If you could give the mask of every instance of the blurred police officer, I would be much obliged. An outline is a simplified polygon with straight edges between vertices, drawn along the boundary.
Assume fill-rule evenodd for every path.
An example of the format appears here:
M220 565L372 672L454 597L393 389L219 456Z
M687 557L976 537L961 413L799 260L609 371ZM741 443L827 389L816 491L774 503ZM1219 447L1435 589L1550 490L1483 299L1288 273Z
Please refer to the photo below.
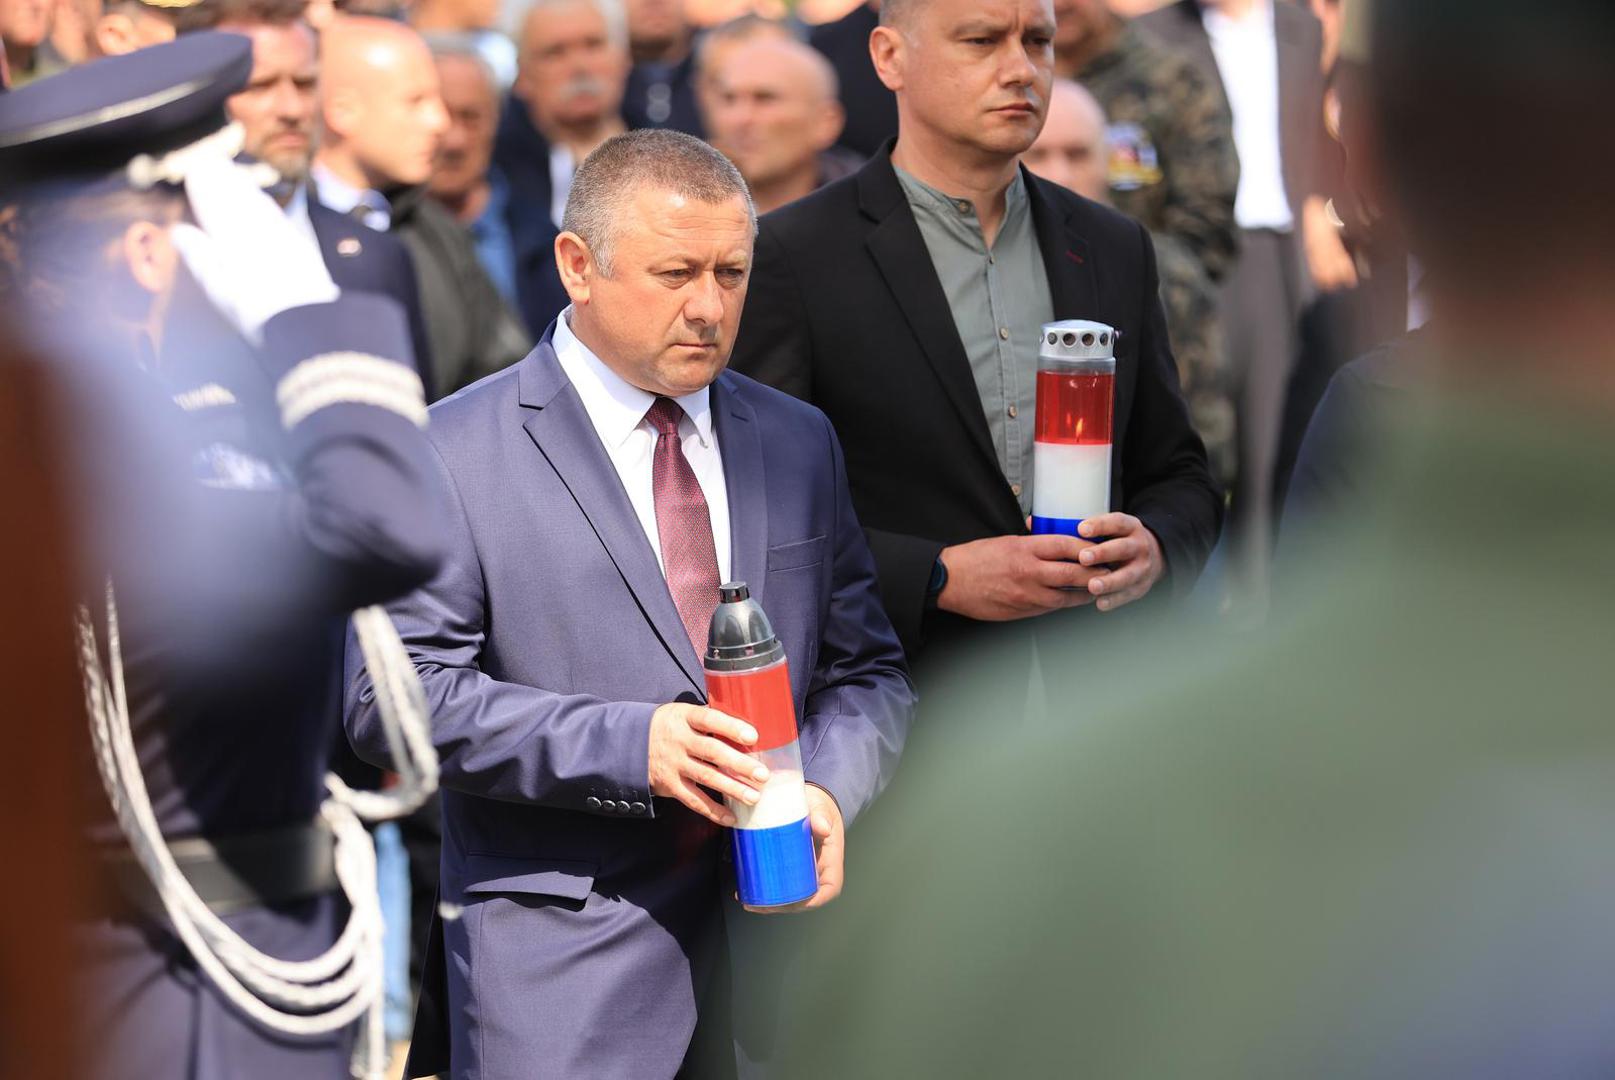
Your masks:
M318 819L336 720L327 693L337 672L331 647L348 610L399 595L431 577L441 556L420 381L411 369L403 312L382 296L339 296L311 238L295 229L234 160L241 138L225 121L225 100L244 85L253 63L250 42L236 35L202 33L94 63L0 99L0 166L21 194L20 250L35 332L81 389L84 505L91 562L110 575L110 594L88 584L107 659L85 656L86 681L105 680L105 694L86 694L98 735L118 731L108 714L126 714L134 765L102 751L103 781L116 808L150 804L152 828L108 821L93 832L97 855L118 886L115 903L83 933L86 1019L102 1075L126 1077L345 1077L348 1035L337 1023L324 1035L287 1033L319 1025L249 1017L215 964L236 973L247 948L290 963L323 954L337 940L344 913L335 869L364 867L364 852L342 850ZM181 944L196 928L242 942L214 953ZM322 1013L312 994L281 1002L281 1013ZM168 849L178 873L151 875L148 854ZM201 913L175 898L194 889Z

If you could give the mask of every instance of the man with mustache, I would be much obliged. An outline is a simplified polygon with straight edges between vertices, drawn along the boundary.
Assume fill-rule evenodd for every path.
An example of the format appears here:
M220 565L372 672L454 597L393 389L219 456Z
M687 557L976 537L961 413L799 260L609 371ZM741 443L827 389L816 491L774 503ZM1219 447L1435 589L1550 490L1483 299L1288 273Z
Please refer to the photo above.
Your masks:
M630 66L626 16L619 0L535 0L523 21L519 39L518 75L502 114L494 148L494 164L510 183L512 195L507 214L515 245L518 309L532 334L539 334L569 301L557 273L553 252L574 171L587 155L612 136L627 129L621 113Z
M853 497L877 558L883 600L912 660L921 646L980 641L983 622L1011 622L1082 606L1106 617L1164 585L1180 597L1191 588L1218 534L1223 500L1187 415L1166 335L1151 237L1131 220L1026 172L1017 163L1042 128L1052 79L1054 19L1048 0L888 0L869 42L873 63L898 100L900 131L861 171L763 218L747 320L735 351L735 368L812 402L829 414L846 446ZM1031 466L1039 330L1046 321L1075 318L1101 321L1119 330L1110 506L1114 512L1083 521L1079 535L1027 535L1034 482Z
M322 203L377 229L398 234L413 256L433 362L433 386L444 395L520 359L532 343L480 266L468 236L448 212L424 196L435 153L448 122L432 57L419 33L399 23L374 17L341 17L322 34L321 144L310 174Z
M442 908L427 971L407 1075L621 1079L724 1075L686 1064L699 1017L723 1030L724 940L741 945L772 923L730 901L735 881L724 858L737 817L723 802L761 809L789 776L739 751L760 743L752 724L709 708L701 659L723 581L745 581L783 642L803 750L806 808L818 846L816 894L776 912L818 909L840 894L846 826L874 800L897 764L914 702L896 636L880 607L870 553L851 506L838 442L823 414L725 368L747 292L755 219L742 175L712 147L683 133L644 129L607 140L577 171L554 256L571 302L523 362L436 406L430 431L442 477L453 491L451 556L438 578L392 608L431 705L443 790ZM371 686L352 650L346 724L359 751L381 761L386 744Z

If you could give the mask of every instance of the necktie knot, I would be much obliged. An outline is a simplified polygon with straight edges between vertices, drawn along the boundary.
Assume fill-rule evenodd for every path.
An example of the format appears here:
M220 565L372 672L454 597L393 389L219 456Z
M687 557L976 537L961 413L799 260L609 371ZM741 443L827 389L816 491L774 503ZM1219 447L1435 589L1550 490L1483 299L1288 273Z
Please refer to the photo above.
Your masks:
M656 430L659 436L677 436L679 424L684 415L684 411L678 403L666 397L657 397L654 403L647 412L646 418Z

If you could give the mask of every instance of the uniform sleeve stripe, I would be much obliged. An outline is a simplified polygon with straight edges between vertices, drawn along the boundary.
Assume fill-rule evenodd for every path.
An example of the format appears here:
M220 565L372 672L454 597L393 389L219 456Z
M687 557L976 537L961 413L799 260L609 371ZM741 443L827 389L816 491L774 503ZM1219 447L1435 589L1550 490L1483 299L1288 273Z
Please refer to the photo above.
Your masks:
M427 413L422 382L418 374L398 363L355 351L319 355L299 363L280 382L276 392L284 426L289 429L316 411L340 403L363 404L388 409L422 427L426 425Z

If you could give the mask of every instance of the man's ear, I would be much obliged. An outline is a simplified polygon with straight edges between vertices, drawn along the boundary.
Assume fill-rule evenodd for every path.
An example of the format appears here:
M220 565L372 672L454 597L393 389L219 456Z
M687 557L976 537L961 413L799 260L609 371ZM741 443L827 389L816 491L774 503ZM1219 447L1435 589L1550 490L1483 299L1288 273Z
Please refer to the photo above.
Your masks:
M352 88L343 87L326 91L319 111L323 130L345 139L356 129L363 119L363 103L360 97Z
M906 58L907 44L900 31L894 27L882 25L875 28L871 33L869 44L871 58L879 79L889 90L896 92L903 89L902 72Z
M815 150L821 153L833 146L840 137L844 128L845 120L845 110L839 101L828 99L821 107L814 123L811 136Z
M104 13L97 19L94 30L95 43L100 53L104 56L123 55L134 51L138 46L138 39L134 22L128 14L120 12Z
M592 281L599 274L593 256L584 240L575 232L565 231L558 235L554 243L554 254L561 281L574 305L586 306L590 299Z
M134 282L151 295L160 295L168 289L175 275L178 256L165 227L151 222L139 221L130 225L124 233L121 246L123 259Z

